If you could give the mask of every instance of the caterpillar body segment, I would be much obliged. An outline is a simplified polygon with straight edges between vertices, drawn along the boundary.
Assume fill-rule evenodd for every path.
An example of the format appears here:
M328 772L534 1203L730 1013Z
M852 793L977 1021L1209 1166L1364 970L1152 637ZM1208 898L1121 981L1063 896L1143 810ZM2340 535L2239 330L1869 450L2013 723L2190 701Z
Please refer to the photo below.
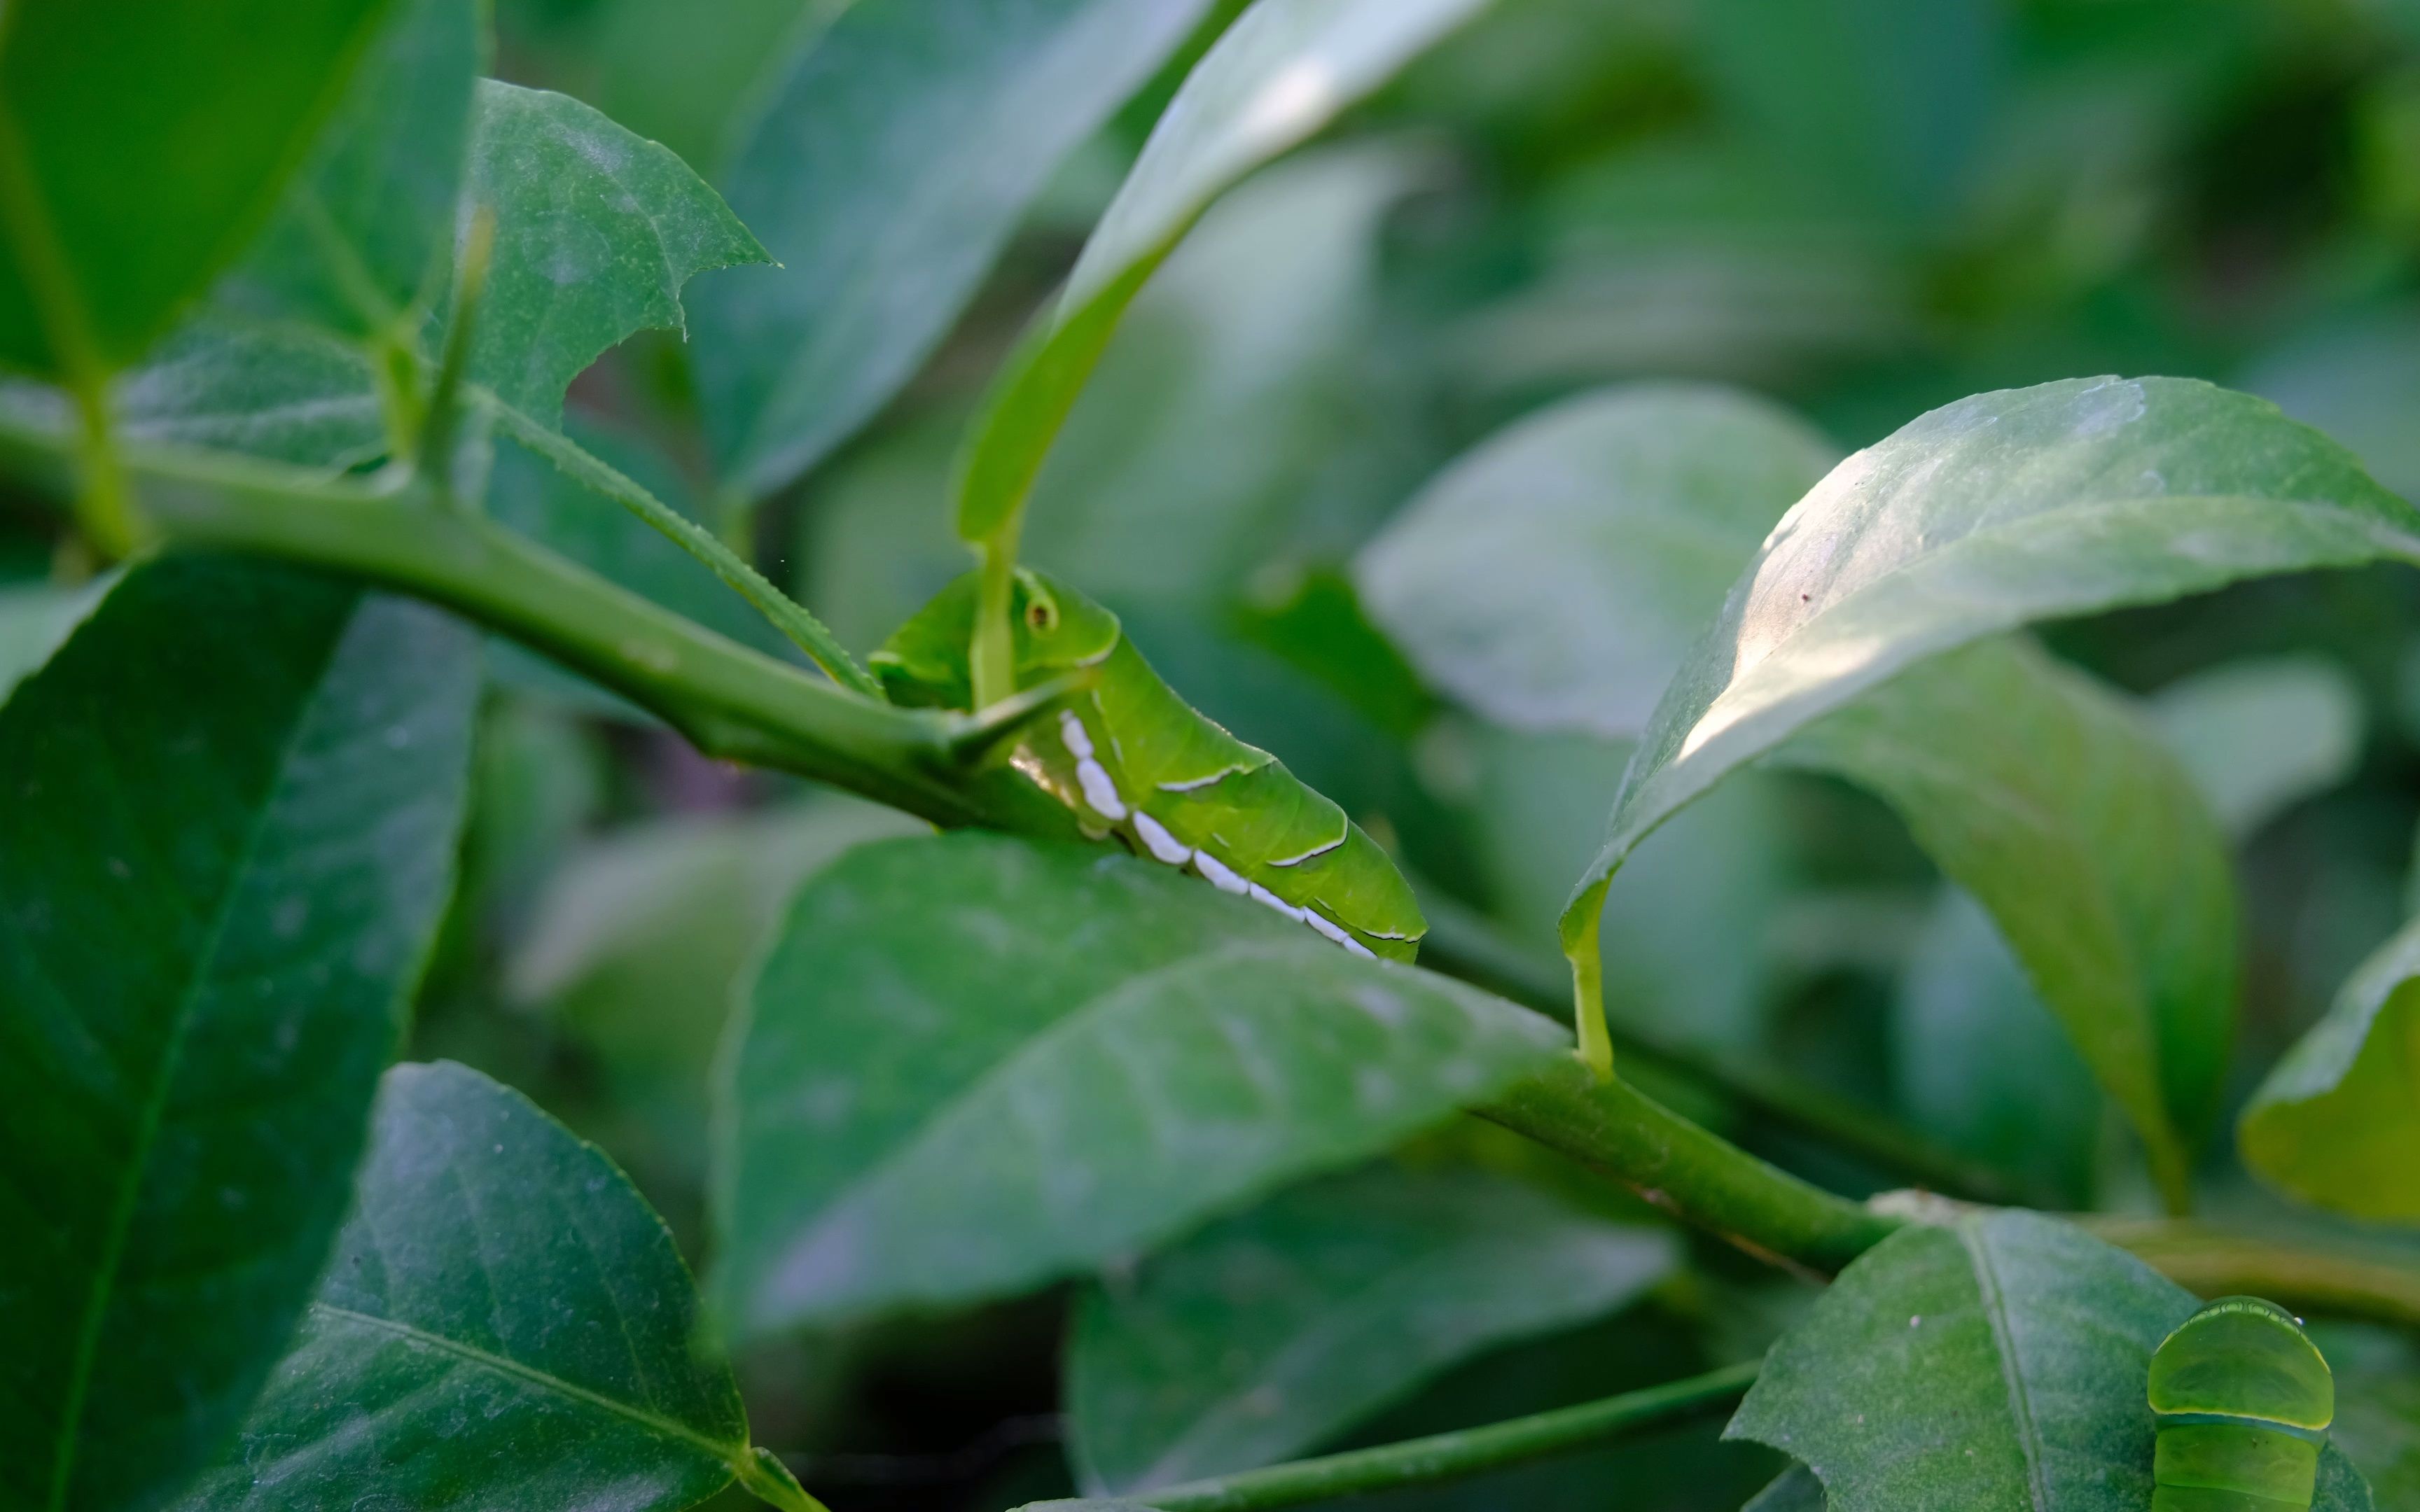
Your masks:
M2319 1453L2335 1412L2333 1373L2289 1313L2259 1298L2229 1297L2210 1303L2170 1335L2152 1356L2148 1395L2157 1421L2152 1512L2284 1512L2309 1507L2314 1496Z
M1331 801L1299 781L1272 754L1241 741L1178 698L1125 637L1115 614L1039 573L1020 569L1016 585L1014 643L1017 687L1022 690L1078 669L1095 669L1095 680L1052 720L1039 721L1010 757L1016 769L1069 808L1088 834L1117 837L1138 855L1192 871L1218 887L1261 902L1355 952L1411 961L1426 926L1410 888L1384 852ZM973 702L968 656L975 602L973 575L948 586L868 659L894 703L967 709Z

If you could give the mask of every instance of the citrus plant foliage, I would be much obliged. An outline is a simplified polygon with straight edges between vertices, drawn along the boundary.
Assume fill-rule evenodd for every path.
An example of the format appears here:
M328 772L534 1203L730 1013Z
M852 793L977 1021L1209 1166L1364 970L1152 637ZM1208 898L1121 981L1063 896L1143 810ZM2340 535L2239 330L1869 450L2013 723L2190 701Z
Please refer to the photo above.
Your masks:
M2327 939L2371 951L2323 1014L2244 1014L2288 969L2254 952L2259 844L2327 790L2376 778L2395 668L2248 635L2195 656L2204 594L2343 594L2366 637L2408 642L2420 518L2359 405L2343 440L2199 378L2085 375L1821 417L1722 380L1720 332L1674 355L1621 299L1645 253L1611 251L1594 304L1556 281L1465 321L1393 311L1467 368L1429 412L1391 402L1416 364L1376 338L1398 240L1448 237L1476 182L1418 121L1559 85L1550 5L1477 0L757 0L673 26L639 0L600 7L595 67L526 84L484 0L16 0L0 14L0 468L32 520L0 603L0 1512L765 1504L846 1512L850 1362L1061 1324L1059 1458L983 1489L987 1506L1260 1509L1397 1489L1467 1504L2119 1512L2286 1484L2320 1512L2361 1512L2419 1485L2420 1156L2420 927L2330 913ZM1913 340L1883 270L1935 253L1990 131L2007 8L1974 0L1699 0L1604 23L1650 59L1687 9L1708 94L1773 155L1720 172L1791 252L1771 344ZM2256 1343L2333 1390L2333 1416L2279 1417ZM1609 170L1576 190L1651 225L1676 196ZM1838 985L1876 1039L1770 1021ZM2378 106L2377 143L2420 120L2420 92ZM1699 281L1777 276L1753 258L1692 267Z

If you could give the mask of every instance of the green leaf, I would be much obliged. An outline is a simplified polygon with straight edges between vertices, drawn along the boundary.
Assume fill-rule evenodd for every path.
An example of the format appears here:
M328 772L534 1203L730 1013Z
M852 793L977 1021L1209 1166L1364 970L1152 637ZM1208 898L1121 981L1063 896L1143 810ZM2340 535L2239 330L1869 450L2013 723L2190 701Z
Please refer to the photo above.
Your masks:
M1141 860L969 832L860 847L799 894L727 1046L720 1101L715 1211L722 1243L712 1300L735 1335L1009 1294L1153 1243L1289 1180L1355 1163L1557 1058L1565 1038L1547 1021L1443 978L1354 957L1265 909Z
M2159 730L2192 774L2231 836L2246 839L2281 812L2304 800L2349 779L2361 754L2364 720L2360 691L2339 665L2319 656L2283 656L2226 664L2169 685L2157 693L2149 710Z
M788 1476L756 1461L740 1396L726 1365L706 1361L691 1348L697 1305L689 1274L662 1222L602 1153L569 1134L520 1094L459 1065L398 1065L384 1076L354 1211L296 1339L227 1453L178 1505L188 1511L387 1504L488 1512L579 1505L669 1512L694 1504L740 1477ZM807 1505L793 1483L785 1506Z
M506 968L507 992L523 1002L542 1003L595 1055L621 1109L644 1119L657 1144L689 1153L706 1123L708 1074L714 1046L745 974L800 881L861 842L923 831L923 824L894 810L835 795L741 817L675 816L628 827L582 848L557 869Z
M112 398L120 433L136 440L235 452L299 465L346 470L376 462L390 449L385 414L365 350L338 334L295 324L263 325L209 311L173 332L118 383Z
M2392 1509L2420 1504L2420 1351L2407 1335L2385 1329L2350 1324L2317 1322L2307 1330L2327 1359L2337 1384L2337 1414L2329 1435L2370 1483L2379 1504Z
M2164 1195L2179 1205L2189 1197L2191 1149L2214 1115L2231 1042L2236 990L2236 905L2226 841L2181 766L2143 719L2118 698L2020 641L1995 639L1917 667L1812 726L1775 754L1778 763L1837 773L1876 793L1902 816L1929 856L1990 911L2033 983L2143 1142Z
M1962 889L1947 888L1921 926L1892 1003L1893 1085L1899 1103L1917 1125L1962 1151L2027 1180L2069 1207L2091 1207L2100 1164L2104 1102L2093 1074L2057 1018L2047 1008L1990 914Z
M1395 502L1404 425L1368 356L1376 301L1378 234L1383 215L1437 165L1435 158L1392 141L1315 149L1256 177L1214 206L1138 298L1073 410L1040 478L1024 555L1098 597L1171 605L1231 602L1254 570L1272 561L1335 555Z
M467 206L491 208L497 219L493 258L480 311L471 370L506 403L550 427L558 424L565 388L598 356L642 328L685 329L680 292L691 276L707 270L768 260L764 250L715 193L669 149L639 138L577 100L489 80L479 85Z
M1489 718L1514 729L1590 731L1617 738L1637 736L1689 648L1721 609L1725 591L1787 508L1821 478L1838 454L1818 432L1773 404L1740 392L1702 385L1639 384L1579 395L1526 419L1481 443L1428 486L1358 556L1355 575L1372 616L1433 684Z
M233 1429L302 1311L342 1218L370 1101L450 889L477 673L473 638L434 611L289 572L213 559L169 558L132 572L0 714L0 1498L11 1505L93 1508L156 1505Z
M13 4L0 31L0 363L85 381L132 362L231 258L266 216L383 17L382 0L98 0L83 4Z
M2237 1137L2244 1161L2263 1180L2302 1200L2362 1217L2408 1223L2420 1222L2420 922L2414 922L2380 948L2347 981L2330 1011L2271 1072L2242 1116Z
M1257 0L1189 73L1079 257L1065 292L1031 332L996 381L977 420L957 486L956 526L963 540L991 542L1016 521L1046 455L1129 301L1213 198L1252 169L1296 145L1476 11L1485 0Z
M1911 1227L1894 1234L1845 1271L1807 1319L1777 1342L1726 1435L1759 1441L1802 1460L1821 1478L1832 1512L2138 1512L2150 1502L2154 1424L2145 1392L2150 1355L2166 1334L2198 1308L2198 1299L2131 1257L2055 1220L2015 1211L1964 1215L1947 1227ZM2371 1499L2357 1472L2332 1447L2324 1453L2316 1512L2366 1512Z
M1742 1512L1825 1512L1825 1499L1822 1483L1804 1465L1794 1465L1743 1506Z
M724 183L734 208L766 240L782 266L718 281L698 301L697 371L722 470L753 494L768 494L796 478L872 417L944 336L1059 161L1094 131L1192 30L1206 0L1046 0L1005 7L986 0L926 0L926 4L854 6L796 55L746 131Z
M1680 1249L1670 1234L1607 1221L1543 1192L1471 1169L1415 1172L1388 1165L1290 1190L1245 1214L1220 1222L1087 1293L1074 1319L1065 1365L1071 1455L1090 1488L1122 1494L1276 1462L1318 1446L1458 1362L1496 1346L1584 1322L1624 1306L1677 1266Z
M96 607L118 579L114 575L72 590L43 583L0 586L0 707L4 707L12 690L27 676L38 671Z
M466 163L473 88L487 54L483 9L476 0L395 0L385 26L262 235L216 292L216 301L262 316L303 322L350 336L414 339L415 314L442 292L447 243Z
M1563 917L1566 947L1577 947L1610 874L1648 832L1730 771L1920 660L2029 621L2171 599L2250 576L2420 556L2420 516L2367 478L2346 452L2257 400L2185 379L2101 378L1981 394L1931 412L1845 461L1793 507L1735 585L1719 621L1665 693L1614 807L1607 839Z

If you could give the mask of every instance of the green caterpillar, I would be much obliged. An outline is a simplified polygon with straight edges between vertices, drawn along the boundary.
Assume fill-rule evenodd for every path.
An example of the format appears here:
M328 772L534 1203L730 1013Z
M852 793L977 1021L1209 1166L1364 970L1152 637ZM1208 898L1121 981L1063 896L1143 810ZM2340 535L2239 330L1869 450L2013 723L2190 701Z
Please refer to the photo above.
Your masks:
M2253 1297L2227 1297L2205 1305L2163 1342L2151 1359L2149 1401L2158 1420L2152 1512L2271 1512L2309 1507L2313 1499L2319 1454L2334 1414L2335 1396L2331 1368L2291 1316L2273 1304Z
M1074 811L1086 833L1101 839L1114 833L1135 853L1193 871L1224 891L1248 896L1307 925L1352 952L1410 961L1426 926L1411 889L1383 851L1332 802L1303 784L1269 753L1246 744L1182 702L1124 637L1115 614L1038 573L1019 569L1014 597L1015 670L1020 691L1078 669L1096 669L1096 681L1010 758L1018 770ZM977 591L972 574L951 584L890 638L868 662L894 702L968 710L973 702L968 656Z

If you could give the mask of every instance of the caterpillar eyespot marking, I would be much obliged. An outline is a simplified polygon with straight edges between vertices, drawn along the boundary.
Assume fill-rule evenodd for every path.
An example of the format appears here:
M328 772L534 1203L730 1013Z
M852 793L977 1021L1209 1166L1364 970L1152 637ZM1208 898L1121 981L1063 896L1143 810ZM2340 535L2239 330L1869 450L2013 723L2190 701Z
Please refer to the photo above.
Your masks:
M1115 615L1036 571L1017 572L1011 624L1017 687L1026 689L1079 668L1099 669L1093 687L1012 749L1012 767L1074 812L1078 829L1090 838L1116 837L1134 852L1171 866L1188 867L1221 890L1255 899L1357 955L1411 961L1426 928L1416 900L1387 855L1333 803L1298 781L1271 754L1249 745L1183 702L1125 639ZM973 702L967 659L976 600L974 577L954 582L899 629L868 661L895 703L967 710Z
M2318 1458L2335 1408L2333 1377L2324 1359L2287 1311L2257 1297L2228 1297L2208 1304L2169 1335L2152 1356L2147 1395L2157 1422L2152 1512L2207 1512L2211 1508L2239 1506L2307 1508L2314 1498Z

